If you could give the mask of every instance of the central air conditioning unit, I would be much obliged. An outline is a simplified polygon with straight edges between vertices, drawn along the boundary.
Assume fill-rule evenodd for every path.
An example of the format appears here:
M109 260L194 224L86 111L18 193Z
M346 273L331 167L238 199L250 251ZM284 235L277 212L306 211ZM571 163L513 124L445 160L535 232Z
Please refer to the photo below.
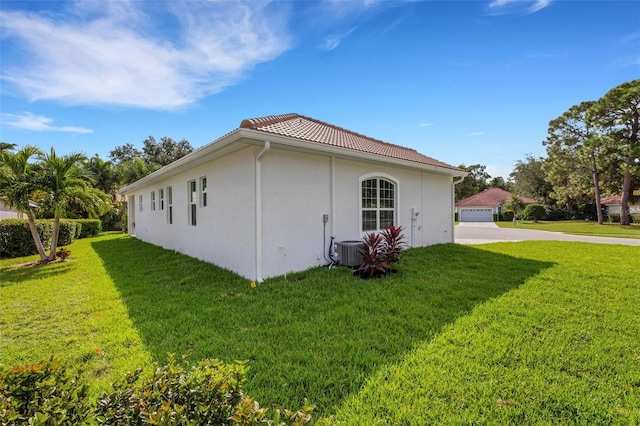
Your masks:
M365 247L364 243L359 240L349 240L345 241L336 242L336 248L338 256L338 260L340 265L347 266L354 268L359 266L363 258L362 251Z

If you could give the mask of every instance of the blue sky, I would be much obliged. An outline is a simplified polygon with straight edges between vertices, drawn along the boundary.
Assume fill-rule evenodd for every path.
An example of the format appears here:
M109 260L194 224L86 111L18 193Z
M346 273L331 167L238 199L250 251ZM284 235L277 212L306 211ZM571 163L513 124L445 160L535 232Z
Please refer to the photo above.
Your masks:
M30 144L62 153L78 151L107 158L110 149L128 142L140 147L147 136L185 138L197 148L238 127L242 119L295 112L393 143L407 146L452 165L484 163L491 175L507 178L515 162L530 153L542 157L548 122L579 102L597 99L622 82L640 78L640 1L489 0L485 1L313 1L241 2L132 0L20 1L3 0L0 4L1 45L0 94L1 121L0 140L21 145Z

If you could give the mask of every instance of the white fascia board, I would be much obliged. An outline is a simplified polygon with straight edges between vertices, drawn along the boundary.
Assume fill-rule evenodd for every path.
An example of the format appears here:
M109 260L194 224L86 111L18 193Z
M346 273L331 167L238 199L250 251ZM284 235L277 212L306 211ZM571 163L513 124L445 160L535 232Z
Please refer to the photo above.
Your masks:
M126 186L120 189L119 193L123 195L129 193L135 192L136 189L149 185L166 178L190 169L201 164L229 153L236 149L240 149L242 146L233 147L232 145L240 139L242 139L241 129L238 129L208 144L146 176L141 179Z

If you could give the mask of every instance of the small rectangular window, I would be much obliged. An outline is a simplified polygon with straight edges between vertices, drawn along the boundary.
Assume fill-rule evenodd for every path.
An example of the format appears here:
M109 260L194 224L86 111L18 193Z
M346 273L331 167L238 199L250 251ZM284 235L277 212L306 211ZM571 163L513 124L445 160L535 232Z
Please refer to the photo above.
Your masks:
M203 176L200 180L201 198L202 207L207 207L207 178Z
M167 206L168 204L167 213L167 218L168 224L172 224L173 222L173 212L172 191L172 187L167 187Z
M141 195L139 195L139 211L142 212L143 210L143 196Z
M156 196L155 191L152 191L151 194L151 210L154 211L156 210Z
M162 188L160 188L158 192L159 192L159 206L161 211L164 210L164 189Z
M197 212L198 198L196 182L195 180L188 183L189 203L189 224L192 226L196 226L197 220L196 222Z

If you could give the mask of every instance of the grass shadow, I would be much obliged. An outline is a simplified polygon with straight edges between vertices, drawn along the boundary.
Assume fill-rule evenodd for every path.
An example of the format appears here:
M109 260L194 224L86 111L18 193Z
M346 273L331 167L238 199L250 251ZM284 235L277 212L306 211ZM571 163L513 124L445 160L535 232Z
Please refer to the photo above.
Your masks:
M32 280L43 280L64 274L70 270L71 266L70 261L60 262L40 264L32 263L20 265L13 265L11 264L0 266L0 288L9 286Z
M552 264L494 253L471 247L451 244L407 250L397 273L382 279L365 281L353 276L346 268L331 269L319 268L268 280L254 289L247 280L210 264L130 238L129 237L91 242L122 296L132 320L154 358L162 363L168 353L191 353L191 359L218 358L226 361L249 360L249 370L245 390L264 405L277 404L295 408L306 396L316 407L316 416L330 413L348 396L360 390L367 377L386 364L399 361L418 344L434 337L445 326L471 311L475 306L516 288Z

